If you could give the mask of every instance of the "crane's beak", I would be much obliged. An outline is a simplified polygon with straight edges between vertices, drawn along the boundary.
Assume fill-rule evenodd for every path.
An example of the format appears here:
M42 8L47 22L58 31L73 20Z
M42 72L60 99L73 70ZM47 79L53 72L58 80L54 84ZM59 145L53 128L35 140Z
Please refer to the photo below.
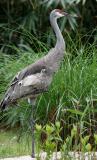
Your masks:
M69 16L70 15L66 12L61 13L65 16Z
M69 17L75 17L76 18L80 16L76 15L72 15L66 12L63 12L63 15Z

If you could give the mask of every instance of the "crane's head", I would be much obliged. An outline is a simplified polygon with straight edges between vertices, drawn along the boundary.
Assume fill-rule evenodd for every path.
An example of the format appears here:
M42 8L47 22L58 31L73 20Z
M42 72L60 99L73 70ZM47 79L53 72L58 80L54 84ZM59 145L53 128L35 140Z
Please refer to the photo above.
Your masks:
M57 19L60 18L64 16L68 16L69 14L59 9L55 9L51 12L50 17Z

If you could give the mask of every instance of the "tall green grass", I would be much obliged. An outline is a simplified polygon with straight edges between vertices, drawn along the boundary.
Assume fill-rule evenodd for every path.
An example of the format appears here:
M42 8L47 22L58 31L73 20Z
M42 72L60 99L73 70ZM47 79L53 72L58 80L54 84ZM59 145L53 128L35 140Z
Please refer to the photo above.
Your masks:
M68 36L67 50L64 55L64 59L61 64L60 70L55 74L53 81L48 93L43 94L37 99L37 103L35 113L37 122L44 124L49 121L55 122L56 119L61 121L64 127L65 133L65 137L69 132L70 129L75 123L78 127L78 129L81 134L85 133L89 133L91 136L94 131L96 132L97 116L97 89L97 48L95 43L91 44L85 43L87 44L82 45L81 41L81 37L74 41ZM44 55L46 50L45 46L43 44L42 52L36 53L29 47L25 46L21 49L17 49L18 53L18 56L14 57L6 55L1 52L0 59L0 97L2 97L9 83L12 78L19 70L32 63ZM27 104L28 103L24 100L19 103L19 108L14 106L8 110L5 114L1 115L1 121L5 124L10 125L14 126L18 123L24 127L27 126L29 127L29 120L30 111L31 107Z
M12 157L17 156L26 155L30 155L31 153L31 135L27 134L23 134L23 135L20 141L18 143L17 139L18 141L18 130L16 129L12 131L6 131L6 132L2 130L0 132L0 158Z

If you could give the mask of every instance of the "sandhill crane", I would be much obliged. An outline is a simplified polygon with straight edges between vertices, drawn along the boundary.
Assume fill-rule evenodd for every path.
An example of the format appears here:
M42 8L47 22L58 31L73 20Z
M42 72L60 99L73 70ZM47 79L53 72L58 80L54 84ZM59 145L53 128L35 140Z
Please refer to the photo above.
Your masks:
M38 95L42 93L47 91L50 84L51 84L53 75L58 69L60 65L61 60L63 59L65 47L65 43L62 35L57 23L57 19L61 17L69 15L67 13L62 11L63 10L55 9L50 14L50 22L53 29L55 33L57 39L55 47L50 50L47 55L43 57L37 61L35 63L28 66L19 72L18 73L13 79L7 91L6 92L4 97L2 101L1 102L1 108L5 110L6 106L12 103L17 101L22 98L28 98L28 100L32 106L32 113L33 111L33 107L35 104L36 99ZM35 157L34 150L34 124L33 115L32 117L32 157Z

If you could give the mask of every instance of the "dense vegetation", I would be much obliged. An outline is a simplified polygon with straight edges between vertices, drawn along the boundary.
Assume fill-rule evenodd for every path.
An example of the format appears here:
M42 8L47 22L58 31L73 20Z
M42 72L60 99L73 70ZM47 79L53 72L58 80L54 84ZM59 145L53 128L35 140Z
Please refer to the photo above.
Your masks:
M57 119L61 120L67 129L67 134L72 125L74 124L78 125L78 129L82 132L90 133L92 137L92 132L96 131L95 124L96 126L96 110L97 88L96 90L97 80L96 72L97 64L97 57L96 53L97 51L95 43L91 44L85 43L85 45L82 45L80 39L75 40L75 42L71 39L68 34L67 52L65 53L65 57L60 70L55 76L52 84L48 93L44 94L38 99L37 103L36 114L37 122L44 124L48 121L54 122ZM2 96L4 91L5 91L8 84L16 72L25 66L33 62L40 57L45 54L46 50L45 46L42 43L43 47L42 50L45 52L40 52L36 54L30 47L26 47L26 51L17 48L18 54L18 61L16 56L11 56L1 53L1 57L0 61L1 67L0 71L1 77L0 82L1 86L0 91ZM13 126L18 123L25 129L25 126L29 124L28 120L30 112L30 106L25 102L20 101L19 107L15 107L11 108L4 114L2 118L7 121L7 125L11 125ZM83 130L85 126L85 131Z
M59 23L65 39L66 41L66 52L60 70L55 74L53 82L48 93L44 94L38 98L36 107L35 112L36 122L43 126L48 123L52 126L56 121L60 121L60 123L63 129L61 131L62 139L65 139L71 135L71 130L73 127L76 128L77 136L78 138L76 142L71 142L72 147L68 149L74 149L73 145L80 143L80 139L87 135L89 135L87 142L91 145L91 150L96 148L94 144L95 140L94 135L97 131L97 88L97 56L96 31L97 33L96 24L97 24L96 19L96 1L87 0L59 0L61 1L49 0L41 1L35 0L22 0L18 1L12 0L6 0L2 1L0 0L0 8L1 6L0 15L0 77L0 99L2 98L5 91L10 81L15 74L20 70L29 64L35 61L44 55L48 52L49 48L51 48L55 42L55 37L54 39L53 33L49 24L48 16L50 12L53 8L63 8L73 15L75 16L67 20L68 19L62 19ZM2 114L2 111L0 114L0 128L20 127L21 125L20 131L27 131L27 134L30 130L29 124L29 120L30 112L31 108L25 100L19 102L18 106L16 105L9 107L9 109ZM76 150L85 150L81 147L75 147ZM76 18L76 15L79 15L79 18Z
M1 50L5 53L14 54L16 53L13 49L8 47L8 44L13 44L18 47L22 44L26 44L27 46L29 45L35 50L36 48L34 40L30 39L26 38L28 37L22 36L26 33L24 31L25 29L31 33L36 37L42 42L47 43L50 47L54 40L55 40L53 34L52 35L52 30L49 23L49 14L52 9L56 8L60 8L66 11L74 16L74 17L69 18L68 20L65 18L60 20L60 25L64 35L66 30L70 33L73 33L72 30L76 30L77 27L77 32L84 34L91 31L91 35L95 35L89 40L93 42L94 39L96 39L96 31L92 33L97 24L97 12L96 14L97 9L96 0L44 0L16 0L18 1L12 0L0 0L0 42ZM76 18L76 15L78 15L78 18ZM74 37L74 33L72 36Z

